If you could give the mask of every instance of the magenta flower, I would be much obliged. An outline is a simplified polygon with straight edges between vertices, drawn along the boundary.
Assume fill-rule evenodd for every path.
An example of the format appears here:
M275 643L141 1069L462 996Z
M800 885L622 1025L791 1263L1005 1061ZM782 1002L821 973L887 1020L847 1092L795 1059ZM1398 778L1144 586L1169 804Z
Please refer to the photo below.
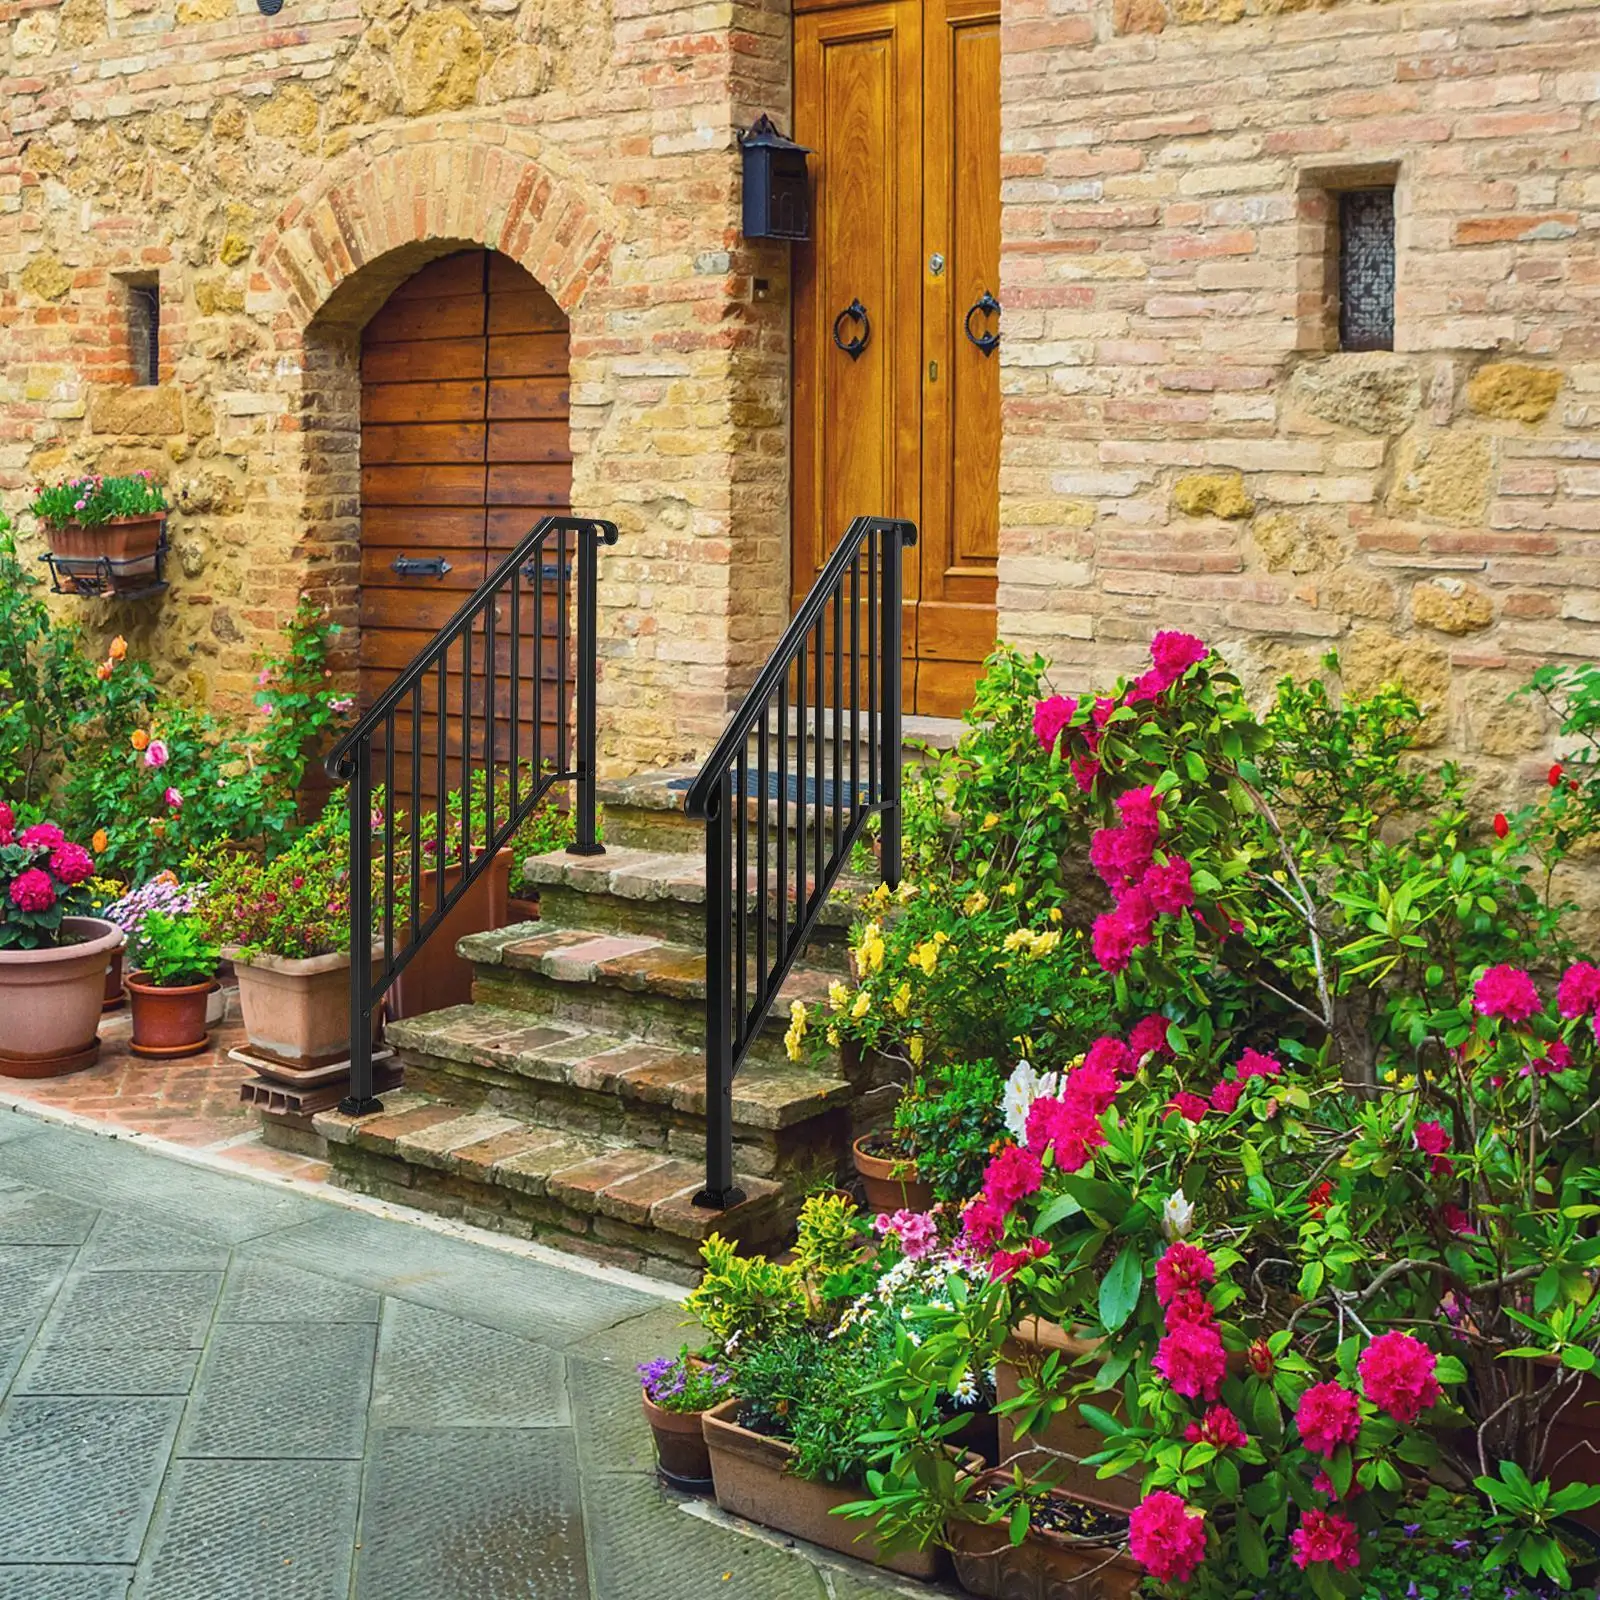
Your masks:
M1570 1019L1588 1015L1600 1009L1600 967L1586 962L1578 962L1569 967L1560 980L1557 999L1560 1016Z
M1037 703L1034 710L1033 725L1035 736L1041 748L1046 751L1054 750L1061 733L1071 721L1076 709L1076 701L1069 697L1055 695Z
M35 866L27 869L18 875L11 885L10 900L20 911L35 913L47 911L55 904L57 898L55 888L49 875Z
M1219 1333L1213 1323L1196 1320L1185 1320L1173 1325L1161 1341L1153 1363L1178 1395L1212 1401L1217 1400L1226 1370L1226 1353Z
M1039 1158L1031 1151L1015 1145L1008 1145L986 1167L984 1182L984 1195L1004 1216L1010 1213L1022 1198L1037 1191L1042 1183L1043 1170Z
M1158 1303L1165 1307L1178 1295L1190 1291L1202 1291L1215 1282L1216 1270L1214 1262L1205 1249L1179 1240L1169 1246L1157 1264L1155 1282Z
M1128 1529L1130 1554L1160 1583L1186 1583L1192 1578L1206 1556L1207 1532L1202 1513L1191 1510L1179 1496L1169 1491L1158 1491L1147 1496L1130 1515Z
M1156 634L1151 642L1150 653L1156 669L1169 683L1175 681L1191 666L1203 661L1209 653L1208 646L1196 636L1174 631L1164 631Z
M1140 885L1156 913L1177 915L1193 905L1195 897L1191 882L1191 870L1189 862L1180 856L1172 856L1166 864L1152 864L1145 872Z
M966 1240L976 1252L985 1254L994 1250L1004 1235L1005 1213L989 1199L981 1195L969 1201L963 1213L963 1227Z
M1242 1081L1255 1077L1278 1078L1282 1072L1282 1065L1275 1057L1261 1053L1252 1048L1247 1048L1240 1056L1236 1069L1237 1078Z
M1049 1254L1050 1247L1047 1241L1035 1236L1021 1249L1016 1251L1000 1250L995 1253L990 1264L990 1281L1002 1281L1011 1277L1017 1269Z
M1527 972L1505 963L1490 968L1479 978L1474 990L1474 1007L1481 1015L1501 1018L1515 1025L1526 1021L1542 1009L1540 998L1532 979Z
M1353 1444L1359 1435L1360 1425L1359 1399L1354 1392L1335 1382L1326 1382L1307 1389L1300 1399L1296 1414L1296 1423L1305 1449L1326 1458L1332 1458L1341 1444Z
M94 862L90 853L81 846L64 840L52 851L49 862L50 870L61 883L71 886L85 881L94 874Z
M38 823L23 829L17 836L17 843L25 847L34 848L53 848L62 844L65 839L63 832L57 825L50 823Z
M174 812L180 810L183 804L183 795L175 788L170 786L164 791L163 802Z
M1358 1369L1367 1398L1404 1425L1411 1425L1441 1398L1442 1390L1436 1375L1436 1354L1420 1340L1405 1332L1391 1331L1378 1336L1368 1346L1359 1360Z
M1193 1443L1206 1442L1223 1449L1245 1447L1250 1441L1234 1413L1226 1405L1216 1405L1209 1409L1200 1423L1190 1423L1185 1431L1186 1442Z
M1294 1563L1303 1570L1313 1563L1330 1563L1339 1570L1352 1571L1360 1566L1359 1536L1355 1525L1345 1517L1328 1511L1310 1510L1302 1514L1301 1523L1291 1536Z
M13 843L15 818L11 807L4 802L0 802L0 845Z
M1162 1059L1170 1059L1173 1053L1168 1043L1169 1018L1156 1014L1144 1018L1131 1029L1128 1042L1132 1054L1138 1061L1152 1053Z
M152 739L147 746L144 755L144 764L150 768L159 769L165 766L169 758L168 748L161 739Z
M1191 1091L1179 1090L1169 1100L1167 1109L1169 1113L1176 1112L1192 1123L1199 1123L1203 1121L1210 1107L1205 1098Z

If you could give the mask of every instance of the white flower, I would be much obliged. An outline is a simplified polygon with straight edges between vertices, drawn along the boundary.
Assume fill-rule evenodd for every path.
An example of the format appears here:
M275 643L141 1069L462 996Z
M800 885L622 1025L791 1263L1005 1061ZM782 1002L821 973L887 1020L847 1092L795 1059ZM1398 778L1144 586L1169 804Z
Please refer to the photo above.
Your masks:
M975 1404L979 1397L978 1385L970 1370L964 1374L951 1393L951 1398L960 1405L967 1406Z
M1035 1099L1056 1096L1060 1089L1060 1075L1056 1073L1037 1074L1026 1059L1019 1061L1004 1088L1002 1100L1005 1126L1018 1142L1025 1139L1028 1114Z
M1162 1209L1162 1226L1164 1235L1169 1242L1185 1237L1192 1229L1194 1217L1194 1206L1186 1198L1181 1187L1164 1202Z

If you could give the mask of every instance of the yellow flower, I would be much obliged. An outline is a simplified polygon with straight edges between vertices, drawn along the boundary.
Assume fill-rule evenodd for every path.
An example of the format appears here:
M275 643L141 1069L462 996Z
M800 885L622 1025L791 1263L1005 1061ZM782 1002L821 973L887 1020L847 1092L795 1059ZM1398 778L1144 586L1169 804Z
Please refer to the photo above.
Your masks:
M867 903L875 908L880 908L887 904L890 893L887 884L880 882L870 893L867 897Z
M911 998L911 988L909 982L903 982L893 996L892 1004L895 1011L902 1018L908 1014Z
M835 1012L843 1011L849 1002L849 991L842 982L835 980L829 984L828 996L831 1009Z
M1059 907L1052 907L1048 913L1049 919L1052 923L1061 923L1063 914Z
M884 957L884 944L879 924L875 921L866 925L861 934L856 951L858 970L863 974L879 970L882 966Z
M1000 892L1009 896L1015 896L1018 892L1018 885L1014 882L1002 885Z
M919 967L926 975L931 976L935 970L938 954L938 945L931 940L913 948L910 957L912 964Z
M963 901L963 910L965 914L971 916L982 912L987 906L989 902L987 894L981 889L976 889Z
M801 1044L807 1032L807 1011L803 1002L797 1000L792 1003L790 1013L791 1019L790 1026L784 1037L784 1043L787 1056L792 1061L799 1061L801 1053Z
M1032 947L1035 936L1030 928L1018 928L1006 936L1002 946L1003 950L1009 953L1021 949Z
M841 1041L841 1037L838 1028L831 1025L826 1031L825 1037L827 1042L830 1046L837 1047Z
M909 1042L909 1053L912 1064L918 1066L922 1063L924 1055L924 1043L922 1037L918 1035L911 1038Z
M852 1020L859 1020L865 1016L870 1008L870 996L866 990L861 990L858 995L851 1009L850 1014Z
M1061 935L1059 931L1052 929L1036 936L1030 953L1034 956L1046 955L1055 950L1060 943Z
M981 825L981 831L988 831L997 826L1000 819L997 813L990 812L985 817Z
M919 890L917 884L913 881L908 879L901 882L895 896L903 903L908 902L918 894Z

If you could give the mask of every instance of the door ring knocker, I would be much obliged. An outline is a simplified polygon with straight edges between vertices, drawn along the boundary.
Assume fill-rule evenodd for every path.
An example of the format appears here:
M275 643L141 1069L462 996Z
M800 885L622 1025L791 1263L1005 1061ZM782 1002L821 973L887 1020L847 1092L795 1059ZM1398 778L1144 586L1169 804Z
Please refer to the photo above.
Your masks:
M972 325L974 316L980 314L987 316L1001 313L1001 304L990 292L986 291L969 309L964 322L964 329L968 340L985 355L990 355L1000 344L1000 334L996 331L986 331L981 334L975 334Z
M871 326L867 311L859 299L853 299L850 304L838 314L833 323L833 339L836 346L853 360L858 359L867 346L871 336ZM847 318L860 323L861 331L848 341L841 337L841 328Z

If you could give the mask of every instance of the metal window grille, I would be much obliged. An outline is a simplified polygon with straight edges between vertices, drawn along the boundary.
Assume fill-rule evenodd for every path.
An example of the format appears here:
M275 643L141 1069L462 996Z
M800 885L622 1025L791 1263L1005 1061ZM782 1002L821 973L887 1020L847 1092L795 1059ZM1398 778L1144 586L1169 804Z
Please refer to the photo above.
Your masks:
M1394 348L1395 256L1394 191L1392 187L1346 191L1339 196L1340 242L1339 258L1340 346L1347 350L1390 350Z
M127 288L130 355L134 384L153 387L159 383L160 316L159 287L155 284L129 284Z

